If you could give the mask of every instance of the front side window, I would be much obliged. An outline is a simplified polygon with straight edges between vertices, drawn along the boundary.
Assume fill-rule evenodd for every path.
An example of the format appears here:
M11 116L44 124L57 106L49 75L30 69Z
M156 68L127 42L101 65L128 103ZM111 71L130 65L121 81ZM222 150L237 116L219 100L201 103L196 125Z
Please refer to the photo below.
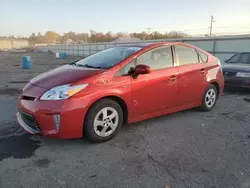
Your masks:
M172 50L170 46L167 46L156 48L144 53L133 60L119 70L115 75L116 76L123 76L128 75L131 68L135 68L135 66L140 64L144 65L148 65L151 69L152 70L162 69L170 67L174 66L173 65L173 63Z
M141 49L141 47L138 47L128 46L126 47L115 47L104 50L96 53L85 58L81 60L76 63L76 66L82 66L91 67L95 68L108 69L118 64L124 60L128 57L135 53Z
M136 66L136 59L133 59L133 60L121 68L115 75L116 76L124 76L128 75L130 70Z
M192 64L199 63L199 60L196 52L195 49L189 47L183 46L175 46L176 55L177 55L179 62L180 67L182 65L187 65Z
M240 58L240 54L235 54L234 56L230 58L227 62L230 63L237 63Z
M172 50L170 46L163 46L165 47L160 47L149 51L143 54L137 58L137 60L136 64L138 65L140 64L144 65L148 65L152 70L168 68L173 66L173 63Z
M250 54L248 53L242 53L240 54L236 54L231 58L226 62L228 63L237 63L250 64Z

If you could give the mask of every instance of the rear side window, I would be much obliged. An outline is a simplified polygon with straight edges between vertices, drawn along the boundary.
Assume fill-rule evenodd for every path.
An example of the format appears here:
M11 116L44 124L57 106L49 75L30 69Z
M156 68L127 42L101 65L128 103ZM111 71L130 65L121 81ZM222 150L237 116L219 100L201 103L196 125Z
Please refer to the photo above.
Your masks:
M250 54L248 53L243 53L245 54L241 54L241 57L240 62L246 64L250 64Z
M204 53L198 50L197 49L197 53L198 53L200 58L203 63L206 63L208 60L208 56Z
M177 55L179 62L180 67L182 65L186 65L199 63L198 55L197 54L195 49L189 47L181 46L175 46L176 55Z

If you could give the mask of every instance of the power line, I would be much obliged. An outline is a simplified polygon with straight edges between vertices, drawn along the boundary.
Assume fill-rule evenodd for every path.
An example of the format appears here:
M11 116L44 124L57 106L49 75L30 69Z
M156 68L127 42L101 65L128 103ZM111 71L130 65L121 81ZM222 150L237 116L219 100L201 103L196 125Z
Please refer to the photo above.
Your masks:
M250 34L250 30L248 31L236 31L238 32L234 31L223 31L215 32L215 34Z
M226 30L224 31L233 30L238 30L236 31L243 30L248 30L250 29L250 25L233 25L229 26L219 26L213 27L213 31L216 30L216 31L221 30ZM198 32L205 31L203 32L207 31L207 28L196 28L192 29L184 29L180 31L187 32Z
M203 30L207 30L207 28L201 28L197 29L191 29L181 30L184 31L196 31Z

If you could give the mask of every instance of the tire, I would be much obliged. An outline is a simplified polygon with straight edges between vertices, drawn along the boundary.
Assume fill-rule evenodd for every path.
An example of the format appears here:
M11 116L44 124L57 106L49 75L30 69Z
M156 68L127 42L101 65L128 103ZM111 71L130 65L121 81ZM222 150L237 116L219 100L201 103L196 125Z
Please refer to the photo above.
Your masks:
M117 133L121 127L123 123L123 111L121 107L118 103L113 100L109 99L102 99L94 104L89 110L86 115L84 125L84 134L89 141L98 143L107 141L114 137Z
M202 105L200 107L201 110L204 111L211 111L214 107L217 101L218 97L218 93L217 89L214 85L210 84L205 91L202 99ZM210 104L209 102L210 100Z

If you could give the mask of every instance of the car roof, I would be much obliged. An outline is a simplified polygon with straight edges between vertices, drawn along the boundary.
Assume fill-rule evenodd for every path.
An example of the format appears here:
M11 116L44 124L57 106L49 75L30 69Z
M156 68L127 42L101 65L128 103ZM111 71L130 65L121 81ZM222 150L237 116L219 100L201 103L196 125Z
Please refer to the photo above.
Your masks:
M131 47L143 47L141 48L147 47L153 45L157 46L158 45L162 45L166 44L164 45L168 44L173 45L180 44L182 43L183 45L183 42L152 42L150 43L136 43L124 44L118 45L122 47L122 46L126 47L130 46Z
M250 52L240 52L237 54L250 54Z

